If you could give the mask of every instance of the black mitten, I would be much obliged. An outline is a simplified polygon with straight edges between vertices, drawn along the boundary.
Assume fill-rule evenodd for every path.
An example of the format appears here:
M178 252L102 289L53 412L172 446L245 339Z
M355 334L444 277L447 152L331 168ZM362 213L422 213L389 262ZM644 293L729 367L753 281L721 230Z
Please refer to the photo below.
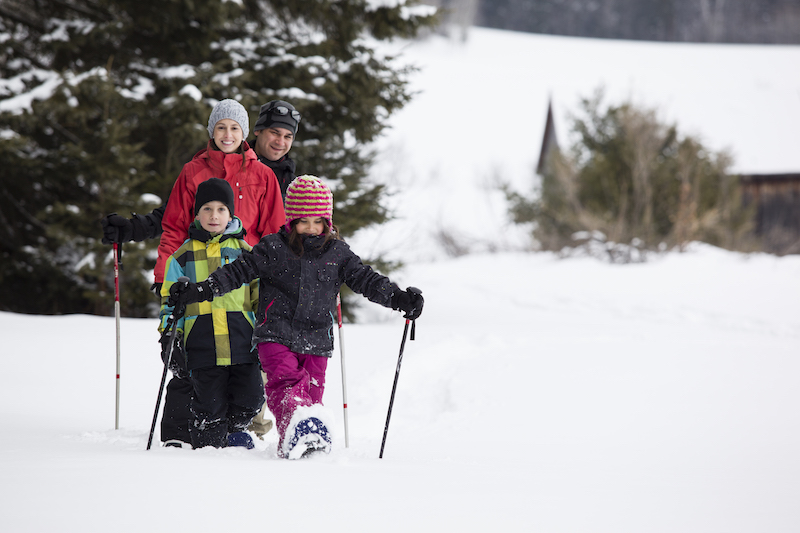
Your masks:
M391 305L393 309L405 312L404 318L412 320L418 319L422 312L424 301L420 290L414 287L408 287L406 291L396 290L392 296Z
M207 280L199 283L188 282L188 278L182 277L170 287L170 294L166 304L176 309L185 309L187 304L213 300L214 295L209 283Z
M161 297L161 293L162 283L160 283L156 282L151 285L150 290L156 297L160 299Z
M103 231L102 244L108 244L130 242L133 237L133 226L130 220L115 213L112 213L101 220Z

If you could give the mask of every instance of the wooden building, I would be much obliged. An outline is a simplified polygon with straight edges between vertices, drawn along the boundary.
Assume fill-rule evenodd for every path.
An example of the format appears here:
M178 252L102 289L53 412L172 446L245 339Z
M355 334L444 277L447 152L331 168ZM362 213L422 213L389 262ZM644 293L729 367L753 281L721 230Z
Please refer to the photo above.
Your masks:
M746 205L756 204L755 232L762 242L765 251L782 255L800 253L800 173L785 173L783 174L754 174L741 176L743 199Z
M547 162L552 150L559 150L556 134L552 108L552 100L548 102L548 107L545 128L540 149L539 160L537 166L536 173L542 177L545 173Z

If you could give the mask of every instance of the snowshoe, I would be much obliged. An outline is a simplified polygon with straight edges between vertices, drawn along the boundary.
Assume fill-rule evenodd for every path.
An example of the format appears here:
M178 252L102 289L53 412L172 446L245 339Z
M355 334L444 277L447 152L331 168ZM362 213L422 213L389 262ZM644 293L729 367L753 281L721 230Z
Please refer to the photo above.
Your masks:
M327 428L318 418L313 417L301 420L295 427L295 431L288 444L288 449L287 458L294 460L308 457L318 452L330 453L332 441Z
M228 434L227 439L227 447L244 447L248 449L254 449L254 444L252 438L248 433L241 431Z

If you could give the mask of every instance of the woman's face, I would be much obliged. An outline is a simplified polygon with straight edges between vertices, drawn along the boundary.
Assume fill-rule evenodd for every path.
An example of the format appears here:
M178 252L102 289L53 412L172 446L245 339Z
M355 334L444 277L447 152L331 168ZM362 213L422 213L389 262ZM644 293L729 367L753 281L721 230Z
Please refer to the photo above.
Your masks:
M243 132L239 124L235 121L231 119L222 119L215 124L214 129L214 134L213 138L216 145L219 149L225 153L231 153L236 152L243 141Z

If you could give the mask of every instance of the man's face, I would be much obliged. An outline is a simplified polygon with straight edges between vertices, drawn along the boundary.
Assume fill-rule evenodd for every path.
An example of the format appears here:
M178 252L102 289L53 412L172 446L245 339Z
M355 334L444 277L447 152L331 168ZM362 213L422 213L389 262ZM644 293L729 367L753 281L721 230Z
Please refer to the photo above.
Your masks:
M266 158L272 161L277 161L287 154L291 147L294 139L293 134L288 129L277 127L271 127L265 129L253 132L256 137L255 146L255 151L258 155Z

